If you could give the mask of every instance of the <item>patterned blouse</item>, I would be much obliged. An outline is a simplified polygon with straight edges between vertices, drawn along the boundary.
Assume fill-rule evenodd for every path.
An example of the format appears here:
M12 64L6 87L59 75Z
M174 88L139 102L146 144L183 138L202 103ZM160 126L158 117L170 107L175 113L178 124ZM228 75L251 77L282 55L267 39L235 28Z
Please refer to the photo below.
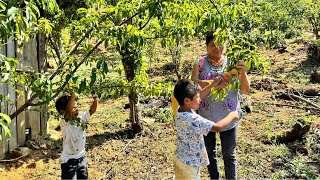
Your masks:
M218 100L214 100L210 97L210 93L204 98L202 100L200 106L198 110L199 115L214 122L217 122L227 116L230 112L234 111L238 111L239 115L239 121L232 121L229 126L225 129L223 130L226 131L232 129L237 126L237 125L240 121L242 118L242 113L240 105L240 91L238 90L230 90L227 95L223 101ZM224 56L224 61L222 65L220 66L214 66L209 62L208 61L208 57L206 56L205 55L204 60L203 68L200 70L199 77L200 80L211 80L215 78L217 76L221 76L225 69L229 64L229 62L226 56ZM199 64L199 58L196 62L196 64Z
M175 125L176 123L177 133L177 145L176 154L178 159L188 165L197 167L204 166L208 165L209 163L208 157L204 142L204 138L203 136L208 134L214 124L213 122L206 119L202 117L193 111L191 112L177 112Z

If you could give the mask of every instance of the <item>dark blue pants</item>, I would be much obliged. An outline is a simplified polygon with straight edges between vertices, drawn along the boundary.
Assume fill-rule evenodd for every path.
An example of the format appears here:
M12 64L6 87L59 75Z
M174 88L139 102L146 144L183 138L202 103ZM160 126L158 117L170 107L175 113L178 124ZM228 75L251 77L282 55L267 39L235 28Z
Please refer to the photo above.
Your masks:
M236 137L237 127L233 128L233 129L222 132L220 132L220 136L222 149L222 153L224 162L225 174L226 179L237 179L237 174L236 153ZM204 136L205 143L210 163L207 167L211 179L219 179L219 170L217 158L216 141L216 133L214 132L209 132L208 136Z
M65 163L61 164L61 169L62 173L61 175L61 179L88 179L88 173L86 156L84 156L78 159L70 159Z

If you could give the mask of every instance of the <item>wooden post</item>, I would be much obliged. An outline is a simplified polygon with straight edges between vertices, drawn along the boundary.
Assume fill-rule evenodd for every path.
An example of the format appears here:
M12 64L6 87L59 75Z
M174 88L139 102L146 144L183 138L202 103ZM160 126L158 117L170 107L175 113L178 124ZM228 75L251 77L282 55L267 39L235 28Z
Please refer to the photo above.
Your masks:
M1 130L2 141L0 143L0 159L3 159L5 156L5 154L8 150L8 143L7 138L2 130L2 128L0 128ZM3 99L2 99L0 108L0 112L6 114L7 114L7 102ZM7 87L6 83L0 83L0 92L1 94L6 95L7 93ZM1 54L6 55L6 47L5 45L1 47L0 52ZM0 78L0 82L2 81L1 76Z
M11 85L8 81L7 85L9 86L7 88L8 102L7 106L8 110L8 114L11 114L16 111L16 103L15 86L11 86ZM12 119L11 122L10 129L11 133L11 137L9 140L9 150L14 149L18 147L17 132L17 122L16 118ZM9 38L7 42L7 57L11 57L15 58L16 57L15 54L16 51L14 38Z
M37 43L38 41L37 48L37 52L38 58L37 56L38 64L38 69L40 73L43 73L47 71L46 46L46 38L45 34L39 33L37 36ZM49 118L48 107L48 105L42 105L40 108L40 133L42 134L46 134L47 132L47 122Z
M5 156L5 154L8 150L8 139L5 135L4 131L0 127L1 131L2 141L0 143L0 159L3 159ZM1 110L0 108L1 113L8 114L7 111L7 102L3 99L1 103ZM7 84L5 83L1 83L0 86L0 93L6 95L7 93ZM0 81L2 80L0 76Z
M36 38L32 38L29 42L24 42L23 47L22 49L18 49L17 52L17 59L18 57L20 67L18 68L27 69L24 67L31 67L33 70L38 71L37 54L37 45ZM20 127L18 127L21 131L22 129L25 136L25 129L30 127L31 131L31 136L34 137L40 133L40 117L39 108L38 107L29 107L25 110L25 114L20 114L19 119L19 123ZM17 106L20 106L29 99L32 92L29 90L26 91L26 88L22 87L20 87L24 85L20 85L16 88L23 88L24 90L24 96L20 95L18 99ZM25 117L25 121L24 122L20 121ZM23 138L19 143L19 144L23 142ZM37 112L35 108L38 108L38 109ZM37 101L35 100L34 104Z
M26 120L26 115L25 111L22 111L17 117L17 123L18 141L18 146L23 146L26 140L26 136L25 132L26 128L26 123L25 118ZM17 103L17 108L21 107L24 103L25 105L25 96L24 85L17 85L17 89L18 93L16 93Z
M28 66L32 67L33 70L38 71L39 71L38 67L37 52L37 43L36 38L32 38L30 41L30 42L24 44L23 53L23 57L24 62L23 63ZM40 134L40 111L39 107L29 107L28 110L28 114L26 117L28 118L29 124L31 128L31 135L33 139L36 135ZM32 92L30 91L28 92L27 93L27 98L29 99ZM35 103L37 100L38 99L35 99Z
M18 141L18 146L23 146L26 140L26 133L25 135L26 126L31 127L29 126L28 125L26 119L26 113L27 112L23 111L17 116L17 123ZM26 102L25 99L25 89L24 84L18 84L16 87L17 92L16 94L17 108L21 107ZM17 47L16 56L19 61L20 62L23 58L23 49ZM21 64L19 62L18 66L19 70L23 68Z
M28 110L28 114L29 122L31 130L31 138L35 138L36 136L40 134L40 112L39 107L29 107ZM31 91L28 91L27 96L29 100L31 96Z

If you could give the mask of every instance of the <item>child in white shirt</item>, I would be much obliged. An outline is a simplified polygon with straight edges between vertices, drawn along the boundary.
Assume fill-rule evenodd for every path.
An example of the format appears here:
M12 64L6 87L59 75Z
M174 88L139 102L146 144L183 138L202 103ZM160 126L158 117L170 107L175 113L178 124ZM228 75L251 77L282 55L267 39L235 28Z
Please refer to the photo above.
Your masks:
M96 112L98 101L98 97L95 95L93 95L93 103L89 110L80 115L77 108L77 104L75 101L75 94L74 92L69 96L63 96L59 98L56 102L56 108L59 113L64 117L60 123L62 133L63 143L63 150L61 154L60 160L61 166L61 179L88 179L87 159L85 149L85 131L89 118L92 114Z

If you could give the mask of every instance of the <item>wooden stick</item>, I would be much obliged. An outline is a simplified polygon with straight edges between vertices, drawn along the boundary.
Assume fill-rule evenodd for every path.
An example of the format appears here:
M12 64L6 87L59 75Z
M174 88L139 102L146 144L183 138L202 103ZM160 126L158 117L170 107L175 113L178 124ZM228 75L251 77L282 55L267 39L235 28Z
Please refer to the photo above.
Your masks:
M8 159L0 160L0 162L12 162L27 156L28 155L30 154L25 154L23 155L22 155L16 158L12 159Z
M303 109L317 110L320 111L320 109L312 107L300 106L288 104L274 103L267 102L265 103L269 105L284 106L293 107Z
M320 106L314 103L307 99L303 98L303 97L288 93L289 97L293 97L297 99L301 100L311 105L317 109L320 110Z

